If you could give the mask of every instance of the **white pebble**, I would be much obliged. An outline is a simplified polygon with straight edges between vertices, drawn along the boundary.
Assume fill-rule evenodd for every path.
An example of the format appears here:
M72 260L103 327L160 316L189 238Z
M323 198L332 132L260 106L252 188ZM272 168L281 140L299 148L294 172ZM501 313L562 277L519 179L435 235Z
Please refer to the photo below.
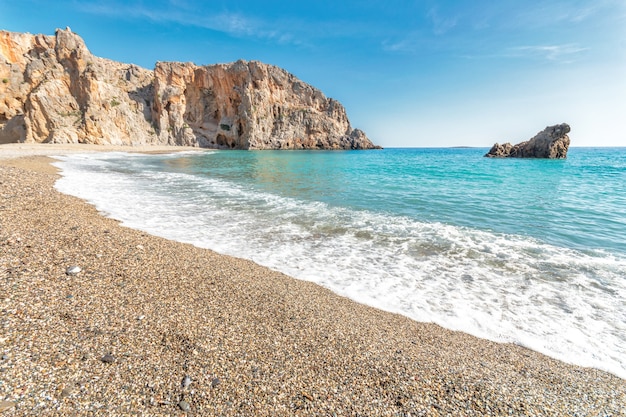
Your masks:
M66 274L69 275L75 275L81 272L81 268L78 266L71 266L66 269Z

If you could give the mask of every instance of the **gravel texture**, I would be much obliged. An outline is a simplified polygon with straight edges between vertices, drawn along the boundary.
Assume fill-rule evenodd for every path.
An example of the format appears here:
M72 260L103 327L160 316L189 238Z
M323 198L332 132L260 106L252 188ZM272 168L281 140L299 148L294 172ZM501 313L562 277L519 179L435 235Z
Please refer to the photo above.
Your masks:
M605 372L569 365L515 345L498 344L358 304L311 283L300 281L249 262L120 227L116 221L101 216L93 207L76 198L60 194L52 188L57 175L46 156L0 160L0 415L114 416L119 415L174 416L462 416L505 415L626 416L626 381Z

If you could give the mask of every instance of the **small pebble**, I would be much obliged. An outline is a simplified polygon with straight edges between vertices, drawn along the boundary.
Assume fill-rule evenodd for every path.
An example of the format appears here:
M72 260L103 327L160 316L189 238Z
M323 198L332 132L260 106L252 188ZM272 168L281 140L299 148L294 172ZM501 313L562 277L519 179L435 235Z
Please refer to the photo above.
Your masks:
M67 387L63 389L60 394L60 397L63 398L70 396L74 393L74 388L71 387Z
M3 359L1 360L8 360L9 358L7 354L3 354L1 358Z
M16 405L16 403L15 402L7 401L0 401L0 413L5 411L8 410Z
M66 274L69 275L75 275L81 272L81 268L78 266L71 266L66 269Z
M107 354L101 358L101 360L102 362L107 363L112 363L116 361L116 359L113 355Z
M184 411L187 412L189 412L191 407L189 403L185 401L180 401L178 404L179 408Z
M221 382L219 378L216 377L212 379L211 383L211 387L214 388L221 384Z
M192 382L192 380L187 374L183 379L181 384L182 388L187 388Z
M145 318L145 315L141 315L137 317L137 320L141 321L142 320Z

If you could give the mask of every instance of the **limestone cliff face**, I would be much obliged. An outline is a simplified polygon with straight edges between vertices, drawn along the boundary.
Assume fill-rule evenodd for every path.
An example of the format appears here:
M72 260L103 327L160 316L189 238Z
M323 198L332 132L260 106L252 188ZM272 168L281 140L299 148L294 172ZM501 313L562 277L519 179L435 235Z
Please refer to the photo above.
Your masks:
M508 143L501 144L496 143L485 156L488 157L504 157L561 159L566 158L570 142L568 134L571 130L568 124L565 123L547 127L529 140L515 145Z
M57 30L56 36L36 35L0 32L0 143L15 142L84 143L109 144L146 144L158 142L151 122L152 82L152 72L133 65L123 64L93 56L86 47L81 38L68 30Z
M158 63L153 71L96 57L89 52L82 39L68 29L57 31L55 36L22 34L0 31L0 143L15 142L87 143L110 144L164 144L239 149L366 149L375 147L362 131L352 128L342 105L282 69L261 63L240 61L230 64L199 66L187 63Z
M205 66L165 62L157 63L155 71L155 99L153 108L160 137L169 143L192 144L196 143L204 147L248 149L357 149L374 147L362 131L351 128L344 108L339 102L325 97L322 92L301 81L283 69L258 62L238 61L234 63Z

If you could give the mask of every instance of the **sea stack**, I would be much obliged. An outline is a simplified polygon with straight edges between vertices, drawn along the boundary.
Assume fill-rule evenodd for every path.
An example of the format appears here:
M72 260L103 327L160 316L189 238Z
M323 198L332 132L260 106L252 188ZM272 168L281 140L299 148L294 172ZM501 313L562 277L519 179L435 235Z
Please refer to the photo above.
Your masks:
M190 63L158 62L154 71L94 56L87 48L82 38L67 28L57 30L54 36L38 35L0 31L0 143L83 143L125 145L180 145L228 149L366 149L377 148L360 129L351 128L344 106L281 68L255 61L199 66Z
M513 145L510 143L499 144L499 143L494 144L485 157L496 157L503 158L507 157L522 158L533 158L562 159L566 158L568 149L570 144L570 140L567 134L570 132L570 126L565 123L549 126L529 140Z

